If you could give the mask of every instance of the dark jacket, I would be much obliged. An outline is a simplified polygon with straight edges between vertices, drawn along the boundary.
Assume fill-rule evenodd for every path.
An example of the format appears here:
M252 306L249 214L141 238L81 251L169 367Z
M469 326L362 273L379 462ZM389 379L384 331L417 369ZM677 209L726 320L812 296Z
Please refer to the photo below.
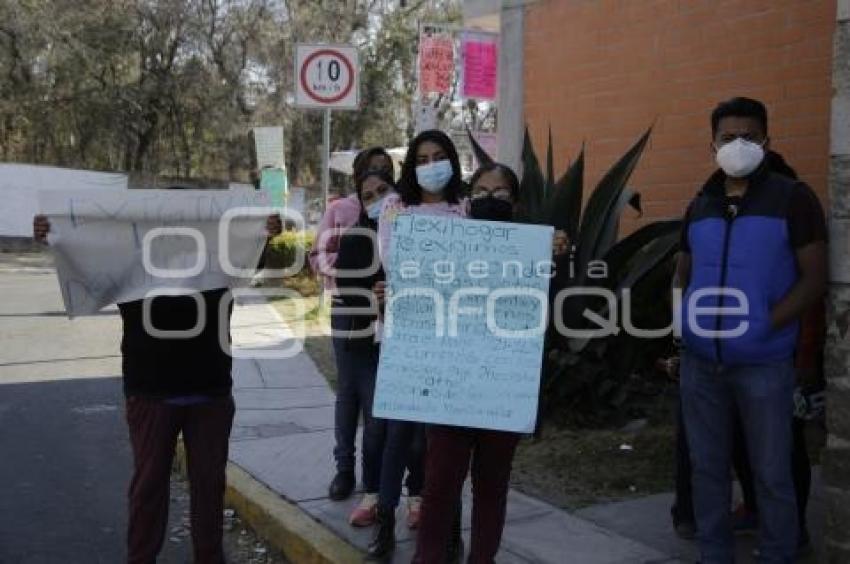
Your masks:
M348 330L367 334L363 336L346 334L338 335L348 339L348 346L375 346L373 331L362 331L373 327L377 316L372 312L365 312L370 306L370 299L366 296L352 293L351 289L371 292L375 283L385 279L384 272L381 266L377 251L377 224L362 215L355 227L368 231L371 237L362 232L347 231L340 239L335 268L337 272L336 281L338 294L334 299L334 307L338 313L340 307L364 309L364 312L344 314L343 327ZM352 272L359 269L360 273Z

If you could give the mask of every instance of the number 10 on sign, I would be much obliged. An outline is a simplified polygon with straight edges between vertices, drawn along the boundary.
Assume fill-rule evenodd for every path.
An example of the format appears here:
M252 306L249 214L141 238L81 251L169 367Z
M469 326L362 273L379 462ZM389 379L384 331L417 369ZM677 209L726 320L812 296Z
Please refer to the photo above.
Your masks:
M340 109L357 109L359 102L359 79L358 58L356 48L349 46L315 45L298 45L296 51L296 106L304 108Z
M357 50L352 46L320 45L297 44L296 48L295 67L296 84L295 105L302 109L324 109L323 130L322 169L323 202L326 208L329 194L330 177L329 170L331 110L357 110L359 105L359 66Z

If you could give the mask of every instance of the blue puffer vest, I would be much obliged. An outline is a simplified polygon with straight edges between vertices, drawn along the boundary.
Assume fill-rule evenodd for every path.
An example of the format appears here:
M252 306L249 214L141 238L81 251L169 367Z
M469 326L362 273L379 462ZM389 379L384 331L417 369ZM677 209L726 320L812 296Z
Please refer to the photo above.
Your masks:
M795 181L769 171L764 166L751 176L748 189L737 207L730 207L725 195L723 172L716 172L695 199L690 208L686 234L691 253L691 274L682 309L682 337L687 350L707 360L728 365L756 364L786 360L793 357L800 325L795 322L776 330L771 327L770 314L773 306L787 294L799 277L795 254L790 242L787 218ZM737 307L744 304L733 296L704 295L690 304L695 291L707 288L738 289L746 298L747 312L742 314L705 314L695 308L714 307ZM740 336L724 337L698 335L688 317L692 309L696 327L704 331L730 331L746 323L746 329Z

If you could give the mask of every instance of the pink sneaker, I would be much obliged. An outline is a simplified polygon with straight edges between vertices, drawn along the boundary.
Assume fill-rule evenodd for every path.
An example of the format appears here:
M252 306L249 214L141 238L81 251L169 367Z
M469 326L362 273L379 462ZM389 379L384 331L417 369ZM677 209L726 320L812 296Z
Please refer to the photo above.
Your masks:
M350 515L349 520L350 525L357 527L368 527L375 523L377 515L378 494L366 493Z
M409 529L414 530L418 528L421 517L421 512L422 498L418 496L413 496L408 498L407 503L408 509L407 524Z

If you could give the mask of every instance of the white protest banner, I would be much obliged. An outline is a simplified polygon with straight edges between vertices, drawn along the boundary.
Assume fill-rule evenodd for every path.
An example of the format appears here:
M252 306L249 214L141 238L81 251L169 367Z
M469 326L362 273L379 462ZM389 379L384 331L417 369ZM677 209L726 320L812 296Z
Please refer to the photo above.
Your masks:
M234 190L132 190L118 191L85 190L81 191L43 191L39 193L41 210L50 220L49 241L53 254L66 311L70 317L95 313L106 305L143 299L150 291L161 290L176 294L186 294L247 283L264 247L266 235L264 228L268 211L266 195L261 192Z
M278 126L276 127L257 127L253 128L258 169L262 170L264 167L285 168L284 145L284 136L283 127Z
M92 171L22 164L0 163L0 229L0 236L32 237L33 229L32 224L34 215L38 214L38 191L47 189L58 190L82 190L97 189L122 190L127 188L128 178L126 174L96 172Z
M518 432L531 432L536 419L550 278L552 227L480 221L447 217L399 214L394 221L387 271L388 296L373 410L376 417Z

